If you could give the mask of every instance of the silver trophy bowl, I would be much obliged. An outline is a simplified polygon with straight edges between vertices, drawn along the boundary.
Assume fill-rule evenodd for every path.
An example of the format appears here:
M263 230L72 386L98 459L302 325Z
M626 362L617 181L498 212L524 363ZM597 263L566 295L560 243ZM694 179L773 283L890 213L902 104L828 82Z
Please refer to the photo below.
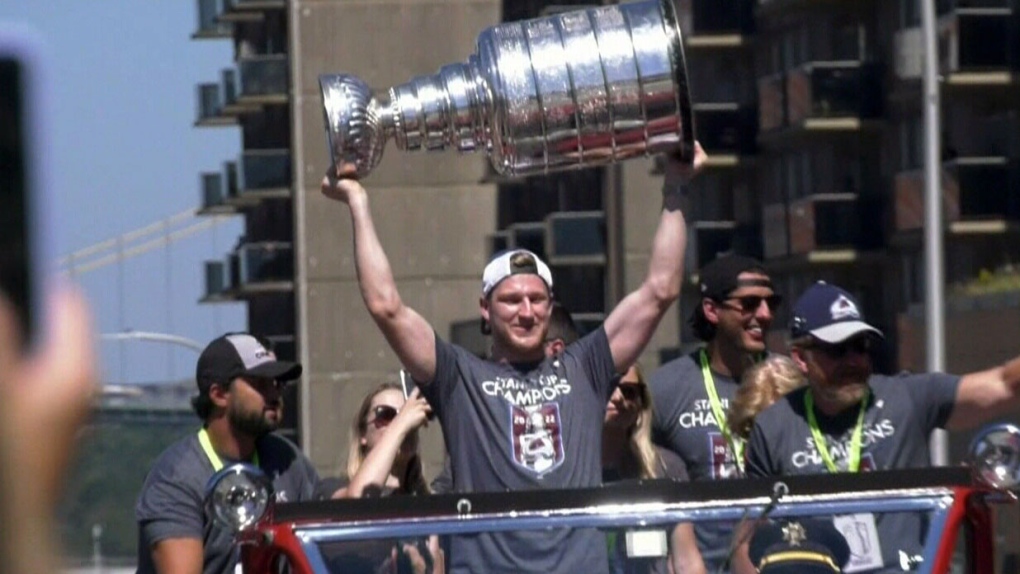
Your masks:
M497 173L508 176L527 175L605 164L676 149L683 160L693 160L694 130L682 37L673 0L646 0L561 13L552 16L498 25L484 30L477 39L477 51L464 62L444 66L434 75L417 77L378 96L361 79L349 74L320 75L328 149L334 164L354 164L359 176L368 175L379 162L389 138L402 150L442 150L454 148L461 152L484 150Z

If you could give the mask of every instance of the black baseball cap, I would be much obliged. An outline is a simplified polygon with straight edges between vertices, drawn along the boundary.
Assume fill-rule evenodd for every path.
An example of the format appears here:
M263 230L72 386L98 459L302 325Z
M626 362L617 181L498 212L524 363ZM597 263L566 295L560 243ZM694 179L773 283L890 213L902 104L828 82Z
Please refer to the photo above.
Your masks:
M729 254L717 258L705 266L699 273L699 292L701 296L717 300L724 299L741 285L739 274L750 272L768 276L763 263L751 257L733 254ZM767 281L767 286L771 286L771 281ZM756 281L756 285L761 283Z
M707 298L718 301L724 300L729 294L744 284L758 286L773 287L763 263L755 258L734 254L726 254L715 259L703 267L699 272L698 291L702 298ZM695 306L690 319L690 323L694 328L699 337L706 341L707 333L713 331L709 327L700 302ZM749 282L742 282L738 277L743 273L747 272L763 275L765 279L759 279Z
M277 360L267 339L248 333L228 333L214 340L204 349L199 358L196 370L196 381L201 392L206 392L212 384L228 382L239 376L246 376L286 381L295 379L302 374L302 366L297 363Z

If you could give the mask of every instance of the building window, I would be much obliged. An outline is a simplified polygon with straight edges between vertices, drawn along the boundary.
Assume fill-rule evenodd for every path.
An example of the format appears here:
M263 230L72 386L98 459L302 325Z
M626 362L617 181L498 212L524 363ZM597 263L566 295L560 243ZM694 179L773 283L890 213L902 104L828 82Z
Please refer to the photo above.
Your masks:
M924 295L924 284L925 284L923 259L920 253L914 252L903 253L901 261L903 284L903 299L908 305L922 302Z
M906 120L900 124L900 142L901 170L905 171L919 169L923 163L923 123L920 116L914 116Z
M920 25L920 2L929 0L900 0L899 5L900 29L915 27Z

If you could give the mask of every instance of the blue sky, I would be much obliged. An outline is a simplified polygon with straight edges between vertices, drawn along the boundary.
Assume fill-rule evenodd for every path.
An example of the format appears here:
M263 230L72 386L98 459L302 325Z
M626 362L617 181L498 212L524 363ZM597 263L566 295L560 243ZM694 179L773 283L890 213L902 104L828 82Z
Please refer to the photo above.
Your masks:
M200 172L221 170L222 162L236 157L241 147L238 128L194 128L197 83L219 80L220 70L233 65L230 40L191 40L198 21L195 0L152 2L109 0L86 2L79 0L0 2L0 21L28 24L41 35L49 51L53 109L51 162L55 201L50 207L60 256L122 234L200 205ZM240 217L123 263L81 275L78 280L92 303L98 329L105 334L130 329L171 333L204 343L225 331L245 328L246 317L243 305L198 305L204 287L203 260L222 259L241 233ZM160 343L107 341L100 344L105 381L140 383L193 377L196 352Z

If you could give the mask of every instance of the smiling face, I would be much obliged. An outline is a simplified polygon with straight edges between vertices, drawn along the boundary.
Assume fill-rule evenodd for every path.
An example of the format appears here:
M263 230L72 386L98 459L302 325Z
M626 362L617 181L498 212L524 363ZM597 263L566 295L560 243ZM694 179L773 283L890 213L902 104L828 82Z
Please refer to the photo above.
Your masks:
M536 274L518 274L509 276L496 286L487 298L482 298L480 304L482 317L490 326L493 339L493 357L498 360L503 359L513 362L525 362L541 360L544 356L544 347L551 305L551 298L547 284Z
M282 384L270 378L250 377L237 377L228 386L229 396L226 409L228 419L233 427L239 431L255 438L276 430L282 421L282 410L283 402L281 394Z
M719 345L725 345L749 354L761 353L766 350L765 336L772 323L778 301L772 288L762 285L745 284L732 291L722 300L706 299L702 301L703 311L708 321L716 325L715 339ZM739 282L768 282L768 277L759 273L751 272L743 272L738 277Z

